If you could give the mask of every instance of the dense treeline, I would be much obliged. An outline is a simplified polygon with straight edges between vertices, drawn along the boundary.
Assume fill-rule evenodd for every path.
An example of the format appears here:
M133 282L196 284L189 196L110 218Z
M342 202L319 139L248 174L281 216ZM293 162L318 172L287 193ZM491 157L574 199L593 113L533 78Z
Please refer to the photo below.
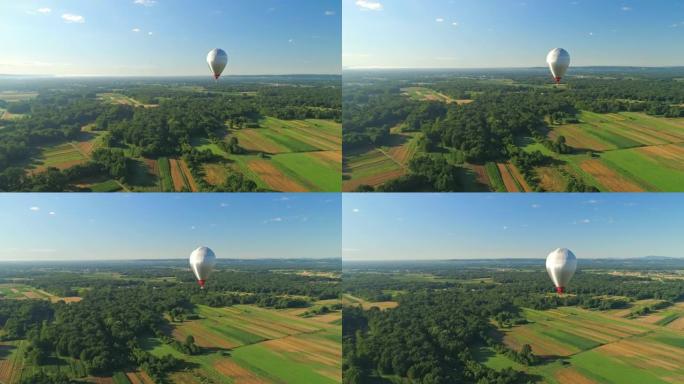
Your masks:
M388 139L390 128L404 121L419 104L403 96L399 85L391 85L389 86L379 86L368 89L362 86L358 89L346 87L343 91L344 106L343 111L343 150L349 150L370 145L376 146L381 145Z
M399 297L388 292L416 291L428 289L439 289L452 288L458 286L458 283L447 280L411 280L403 279L400 274L386 272L380 273L350 273L344 272L341 287L342 291L365 299L372 302L393 300Z
M43 267L21 264L4 269L0 275L4 282L21 282L59 296L81 295L82 301L69 303L44 300L13 300L0 297L0 325L4 340L26 339L25 358L28 363L37 366L54 363L55 358L78 361L89 375L107 376L116 371L138 367L146 372L157 382L165 382L165 378L170 372L183 369L181 362L171 356L157 357L147 352L144 347L150 337L155 337L182 353L192 355L205 353L190 335L184 340L177 340L168 335L168 321L184 321L198 318L196 304L224 306L242 303L274 308L309 307L313 300L339 297L339 279L328 275L328 262L320 261L297 263L292 261L246 262L253 271L215 271L205 290L200 290L187 268L173 267L177 262L169 262L170 266L144 266L136 267L136 263L93 264L87 267L64 264ZM37 369L29 382L69 382L75 378L61 377ZM299 275L300 268L310 268L322 274Z
M343 347L344 355L343 375L345 383L372 383L375 373L405 377L416 383L451 383L462 382L517 383L524 379L525 374L508 369L497 371L485 367L477 362L470 351L472 345L484 342L484 336L493 328L488 319L495 314L503 311L517 312L517 308L503 296L470 295L454 291L421 291L401 296L399 307L393 310L383 311L375 309L364 311L358 308L345 308L343 312Z
M26 114L23 118L4 122L0 135L0 191L74 191L79 189L72 184L87 177L108 175L124 183L135 176L129 159L143 156L150 158L181 156L187 161L202 190L244 192L257 190L257 185L236 172L231 172L224 184L214 187L204 182L200 161L213 161L215 156L209 150L199 151L192 146L196 140L207 139L229 153L244 153L235 136L224 140L228 128L257 127L262 116L271 116L282 119L305 119L312 118L341 120L340 77L317 77L281 77L257 79L248 82L238 79L230 83L208 86L203 82L191 81L162 85L149 82L127 84L122 90L119 84L94 80L62 84L62 90L35 85L38 96L30 100L6 103L10 113ZM83 127L91 124L96 132L105 132L101 140L105 147L99 157L86 164L62 171L52 168L35 175L26 174L27 163L38 155L43 147L80 139L93 134L82 131ZM113 104L107 101L108 95L116 92L135 98L133 105Z
M143 367L154 379L163 379L165 373L177 367L177 361L171 357L155 358L142 350L138 344L148 335L154 335L166 321L163 315L174 308L192 309L192 303L176 290L158 290L153 287L133 286L118 289L108 286L88 290L80 302L67 304L62 301L54 304L47 301L35 300L16 301L4 299L0 304L0 323L5 331L5 339L27 339L26 358L31 364L38 365L45 364L52 355L75 359L83 363L88 373L94 375L110 374L113 370L120 369L133 365Z
M212 275L212 288L220 291L241 292L249 292L258 294L307 296L319 300L335 298L339 297L339 278L319 276L304 276L292 273L286 274L282 273L260 272L234 272L227 271L223 272L218 272Z
M539 294L549 291L548 275L544 272L510 272L508 273L496 273L492 275L495 281L501 283L503 287L510 289L517 293L517 299L520 305L540 309L544 309L560 305L583 305L589 307L595 307L590 304L596 296L624 296L633 300L656 299L671 301L684 300L684 281L672 280L658 280L644 277L622 276L615 276L606 274L588 273L579 272L573 278L570 291L577 296L570 296L560 300L545 298L538 298Z
M591 273L579 271L573 278L570 290L573 295L560 298L546 294L554 290L546 271L512 271L498 272L493 270L467 269L442 266L438 271L427 269L418 271L435 275L439 279L407 281L394 273L368 274L345 273L343 285L344 291L371 301L379 301L397 298L384 292L391 291L397 292L430 289L462 288L468 290L494 290L503 295L509 295L515 291L514 300L516 305L537 309L546 309L564 305L581 305L588 308L599 308L603 301L595 298L601 296L616 296L629 298L629 300L655 299L673 302L684 300L684 281L674 280L660 280L644 277L611 275L604 273ZM623 304L618 300L610 305L617 307ZM468 280L467 284L462 282Z
M82 93L54 92L42 95L29 102L21 102L21 113L29 113L31 117L3 123L5 127L0 131L0 171L4 170L9 166L29 157L36 151L39 146L57 143L75 139L81 134L81 127L94 121L104 110L105 106L96 100L94 94ZM14 103L10 103L9 108L14 107Z
M208 284L211 292L199 293L194 277L185 269L159 268L156 273L140 272L129 275L119 275L120 272L110 277L105 274L100 275L96 278L86 277L82 273L70 272L52 272L16 274L15 277L20 276L30 279L31 285L60 297L73 296L96 287L113 289L122 288L135 288L151 283L149 279L154 278L154 286L162 288L174 287L179 290L191 301L199 303L210 303L214 300L222 300L220 305L245 304L256 304L268 307L283 307L308 306L308 301L302 302L300 297L307 297L314 301L337 298L340 294L340 277L312 275L302 275L295 273L265 271L216 271ZM185 283L179 286L176 282Z
M395 375L406 378L412 383L450 383L455 382L500 383L520 383L535 379L509 369L494 371L478 363L473 354L478 347L485 345L523 365L536 365L541 359L533 354L529 345L523 345L520 350L513 350L501 343L493 323L502 329L527 322L520 308L546 309L574 305L593 310L604 310L629 307L634 300L657 299L662 301L651 305L637 307L631 315L639 316L670 306L674 302L684 300L684 282L677 280L662 280L643 277L621 276L597 272L580 272L575 275L565 296L550 295L553 285L544 271L501 271L495 268L467 268L442 264L438 266L373 266L369 272L344 272L343 291L370 301L396 300L400 305L394 309L381 311L375 307L365 311L357 306L345 306L343 319L344 383L379 383L378 375ZM416 277L407 277L406 272L410 272Z
M462 187L459 180L459 168L449 163L442 157L435 157L427 155L415 157L409 161L408 174L388 182L375 189L379 192L458 192ZM371 191L373 188L366 186L361 186L359 190L364 192Z
M531 71L489 74L475 71L449 73L429 72L372 74L354 74L346 78L343 94L344 148L350 152L391 144L390 128L401 124L403 130L420 132L424 134L419 146L419 153L448 154L447 160L456 167L465 162L479 164L510 161L517 165L527 182L533 189L542 190L533 167L551 164L551 159L537 152L531 154L521 151L520 146L524 138L532 138L558 153L570 153L572 150L561 137L552 142L545 138L550 125L577 122L578 111L585 110L600 113L632 111L667 117L684 117L684 82L672 80L683 74L676 71L654 77L629 71L621 76L612 73L604 76L589 70L590 76L565 79L568 83L559 88L549 86L548 75ZM430 178L415 172L380 187L379 191L449 191L458 186L447 182L445 187L436 185ZM473 101L469 103L418 101L406 96L406 89L413 86L433 89L454 100ZM583 181L566 173L566 191L596 191L594 187L585 185ZM366 186L362 186L359 191L372 191Z
M331 86L314 88L288 87L273 87L265 88L259 91L257 99L261 114L267 115L286 120L297 119L330 119L341 123L342 105L341 95L340 92L341 88L339 84Z

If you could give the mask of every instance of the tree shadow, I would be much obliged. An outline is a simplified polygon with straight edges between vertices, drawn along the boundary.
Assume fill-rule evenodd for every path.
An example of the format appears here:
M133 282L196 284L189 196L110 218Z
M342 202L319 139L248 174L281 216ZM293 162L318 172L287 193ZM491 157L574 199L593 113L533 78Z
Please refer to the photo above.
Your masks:
M526 383L541 383L545 382L544 377L540 375L526 372L520 372L521 378L517 382L521 384Z
M277 154L263 151L255 150L250 150L243 148L243 155L248 155L259 156L263 159L267 160L271 158L273 156Z
M485 184L478 180L478 174L470 168L462 167L458 167L456 172L464 192L490 192L490 188Z
M216 354L214 353L219 354L224 357L231 357L232 355L232 349L216 347L200 347L200 355Z
M552 363L558 361L564 366L569 366L570 364L570 357L568 356L552 355L536 355L539 359L539 363L536 365L543 365Z
M201 365L197 363L185 360L182 360L178 365L174 371L175 372L186 370L191 370L201 368Z
M16 346L10 345L0 345L0 359L2 359L8 357L12 352L12 351L16 349Z
M157 182L156 177L152 174L147 166L143 161L139 160L131 160L130 177L129 184L142 187L151 187L156 186Z
M396 146L400 146L404 144L409 141L410 137L404 135L394 134L390 134L388 138L382 142L383 147L384 146L389 146L393 147Z

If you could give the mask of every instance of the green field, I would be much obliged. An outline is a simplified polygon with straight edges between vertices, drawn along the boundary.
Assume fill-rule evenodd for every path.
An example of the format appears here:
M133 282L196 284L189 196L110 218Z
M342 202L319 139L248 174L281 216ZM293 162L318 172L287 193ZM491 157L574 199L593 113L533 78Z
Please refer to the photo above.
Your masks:
M285 174L306 187L312 191L336 191L341 189L340 166L335 167L323 161L312 157L308 153L277 154L272 157L273 164Z
M87 159L72 143L69 143L45 149L42 153L42 164L47 167L54 166L65 163L76 161L84 161Z
M101 137L101 133L95 133L87 131L87 126L82 129L76 140L60 144L50 145L40 147L31 158L15 165L25 167L33 173L39 173L45 171L47 168L52 167L62 170L69 168L75 165L84 163L90 160L91 153L102 145Z
M122 190L123 188L122 187L117 181L113 180L109 180L104 182L94 184L89 188L94 192L117 192Z
M410 98L414 100L421 101L438 101L446 103L456 103L463 104L471 102L473 100L456 100L442 93L436 91L429 88L423 87L409 87L407 88L403 88L402 92Z
M270 117L263 117L258 122L259 127L232 129L222 139L228 141L232 137L236 137L245 154L229 154L217 145L206 139L194 138L191 143L197 149L210 151L222 160L218 162L204 164L205 180L214 185L221 183L231 169L241 173L256 183L260 188L278 191L317 191L326 192L339 191L341 187L340 176L341 164L339 158L341 143L341 124L332 121L311 119L305 120L283 120Z
M5 101L10 103L15 102L33 99L39 95L35 92L22 92L8 91L0 92L0 100ZM20 114L12 114L8 112L4 108L0 108L0 130L2 127L1 120L17 120L22 118L26 115Z
M147 108L152 107L156 107L156 105L148 105L140 102L132 98L122 94L118 93L102 93L97 95L99 99L112 104L117 104L130 105L136 107L143 107Z
M505 186L501 175L496 163L492 162L488 162L485 166L486 171L494 191L499 192L505 192L507 191Z
M150 163L157 170L159 166L157 160L152 160L140 158L134 158L130 160L130 171L126 180L126 185L131 191L138 192L161 192L161 178L156 174L159 172L153 172L146 163Z
M408 163L418 151L418 143L422 134L413 132L401 132L401 125L392 129L388 145L376 148L372 148L354 153L345 153L343 171L344 180L343 185L343 190L352 191L361 185L379 186L406 173Z
M42 291L32 287L24 284L8 283L0 284L0 298L13 299L21 299L32 298L49 299L52 297L46 293Z
M684 332L666 326L684 314L684 308L680 305L664 310L660 321L649 323L640 319L627 319L613 314L567 307L544 311L525 309L524 313L529 324L501 330L505 342L510 348L518 349L524 344L530 344L534 353L545 359L541 364L529 367L514 362L505 356L496 354L485 346L473 351L478 360L495 370L510 367L541 377L544 382L564 384L583 382L618 383L680 383L684 377Z
M549 135L552 140L561 135L565 136L569 146L573 148L573 153L560 155L537 143L528 144L523 148L527 151L539 150L546 155L561 161L560 168L602 191L622 192L629 191L681 191L684 187L684 178L680 177L684 169L684 119L656 117L641 113L627 112L608 114L600 114L583 111L579 116L579 123L554 126Z
M174 186L172 177L171 172L169 160L165 157L162 157L157 160L157 162L159 169L159 176L161 181L162 191L165 192L174 192Z
M674 192L684 190L684 178L681 177L684 170L684 159L680 160L672 160L656 156L648 156L636 150L623 150L607 152L601 155L604 162L625 177L630 179L647 190L652 191ZM684 146L679 146L684 150Z
M7 384L16 384L23 378L30 377L39 371L43 371L49 373L55 373L62 372L74 378L85 378L87 375L87 370L83 363L75 359L51 356L47 360L47 362L39 367L33 365L26 360L24 356L28 343L24 340L0 342L0 351L4 353L0 357L0 383Z
M217 383L233 383L233 379L237 376L244 380L283 382L298 382L303 379L308 383L341 383L341 326L314 318L303 318L287 311L280 311L247 305L237 305L232 307L216 308L199 306L200 319L173 324L173 335L182 341L188 335L194 335L197 344L205 350L202 354L193 356L185 355L153 338L148 339L144 347L153 354L160 356L169 354L197 366L192 371L192 379L183 375L183 382L201 383L202 376Z
M37 97L39 93L33 92L4 91L0 93L0 100L8 102L13 102L27 100Z

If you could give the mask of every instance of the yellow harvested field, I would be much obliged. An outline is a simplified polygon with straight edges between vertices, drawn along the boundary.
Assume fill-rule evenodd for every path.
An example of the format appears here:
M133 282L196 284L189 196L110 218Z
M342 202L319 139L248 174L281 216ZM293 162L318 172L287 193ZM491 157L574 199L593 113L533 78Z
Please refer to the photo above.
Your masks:
M580 168L592 176L602 185L610 191L615 192L642 192L643 188L629 180L605 165L600 159L593 159L585 161L580 164Z
M230 378L234 384L267 384L271 382L260 377L251 371L242 367L234 362L232 359L219 359L214 364L215 369L223 375Z
M253 160L248 163L249 169L253 172L272 189L278 191L301 192L306 192L308 189L285 175L269 161L265 160Z
M559 370L555 373L554 377L558 382L560 384L600 384L584 376L574 368L564 368Z

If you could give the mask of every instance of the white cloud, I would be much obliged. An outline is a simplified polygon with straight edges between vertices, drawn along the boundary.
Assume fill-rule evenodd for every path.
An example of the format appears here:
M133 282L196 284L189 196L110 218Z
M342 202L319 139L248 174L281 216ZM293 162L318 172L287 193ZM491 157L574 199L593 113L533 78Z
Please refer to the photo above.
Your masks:
M352 209L352 212L357 213L361 212L360 211L360 209L356 208Z
M275 217L270 219L264 220L264 224L272 223L277 222L282 222L283 220L283 218L281 217Z
M51 13L52 10L50 8L44 7L36 10L36 12L43 14L47 14Z
M29 208L32 211L39 211L40 209L40 208L36 206L33 206Z
M332 16L336 14L335 12L331 10L328 10L324 12L324 15L327 16Z
M290 38L289 40L288 38L288 42L289 44L293 44L295 43L294 39Z
M380 2L367 0L357 0L356 5L362 10L377 11L379 11L383 10L383 6Z
M589 36L594 36L594 33L593 32L589 32Z
M150 7L156 5L157 1L155 0L134 0L133 4L140 5L147 7Z
M589 219L585 219L581 221L581 223L586 224L592 223L591 222L591 220Z
M61 16L61 18L67 23L85 23L85 19L83 16L74 14L66 13Z
M138 28L134 28L133 27L132 32L139 33L141 30Z
M195 230L196 228L196 226L191 226L190 228L191 230Z
M542 206L539 204L532 204L531 207L535 209L539 208Z
M444 21L444 19L442 18L436 18L435 21L439 23L445 22Z
M452 25L456 27L460 26L459 25L459 23L455 21L451 23L453 24Z
M153 32L148 32L148 35L151 36L153 35Z
M507 226L503 226L503 230L506 230L510 227Z
M230 206L229 205L229 204L224 202L223 202L218 205L223 208Z
M50 211L49 214L50 215L54 216L55 215L57 214L53 211Z
M632 9L632 8L628 6L624 6L620 8L622 9L620 10L627 12L627 11L631 11Z

